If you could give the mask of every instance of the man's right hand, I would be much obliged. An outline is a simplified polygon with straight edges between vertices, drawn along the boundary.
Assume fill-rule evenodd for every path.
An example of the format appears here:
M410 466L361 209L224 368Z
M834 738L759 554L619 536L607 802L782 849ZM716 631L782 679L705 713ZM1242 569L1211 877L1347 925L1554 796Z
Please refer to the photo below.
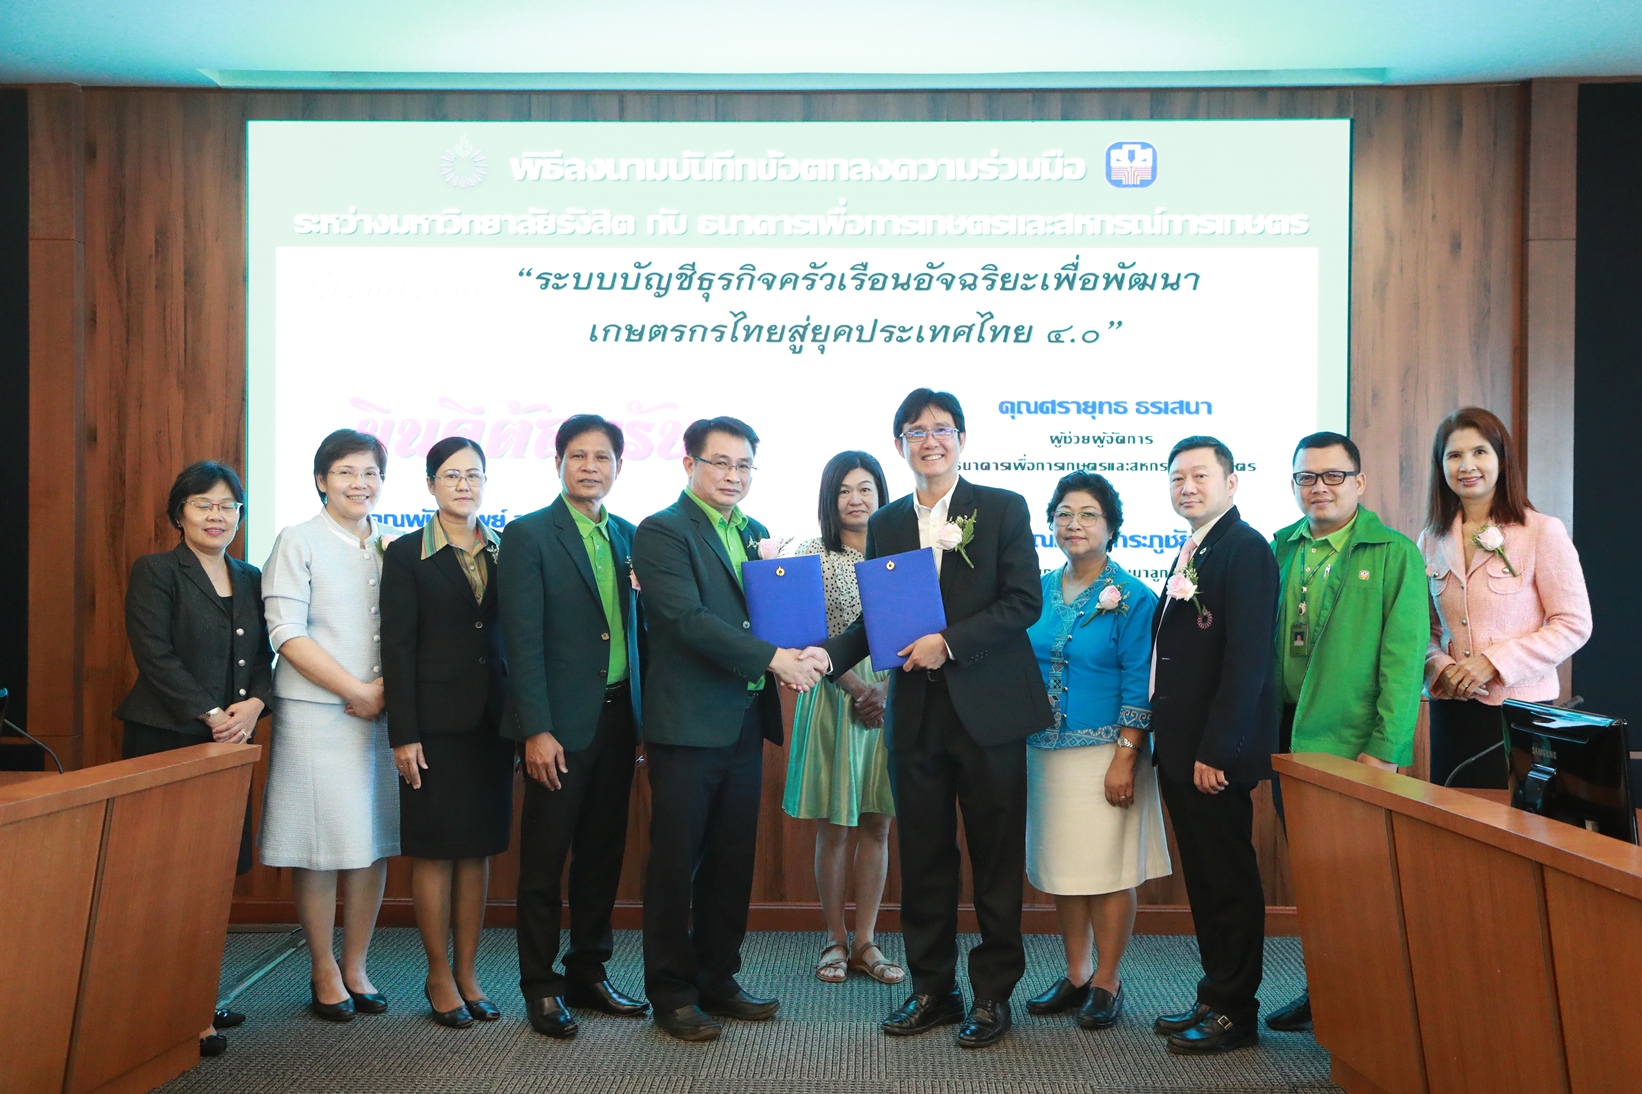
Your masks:
M819 666L796 649L778 649L769 666L769 671L773 672L781 684L796 692L806 692L813 687L821 675Z
M561 789L560 775L568 771L564 749L551 732L542 732L528 738L525 743L524 762L526 775L552 790Z

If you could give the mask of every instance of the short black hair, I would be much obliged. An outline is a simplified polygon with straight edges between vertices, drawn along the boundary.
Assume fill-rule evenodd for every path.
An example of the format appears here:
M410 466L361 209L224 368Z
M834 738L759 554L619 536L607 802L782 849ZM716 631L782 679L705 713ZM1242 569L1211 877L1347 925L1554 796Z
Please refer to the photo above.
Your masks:
M1066 495L1072 492L1087 492L1093 496L1103 512L1108 527L1109 537L1105 546L1108 551L1117 540L1123 519L1121 502L1115 489L1107 479L1101 475L1084 471L1075 471L1064 476L1057 482L1053 495L1045 511L1052 525L1055 511Z
M226 485L234 498L243 508L246 496L242 481L232 467L213 460L201 460L190 464L179 473L170 490L166 509L167 517L175 528L182 530L182 509L188 498L206 493L220 482Z
M923 387L914 390L906 396L896 410L892 437L899 439L905 425L917 419L925 409L932 406L950 415L959 433L966 433L964 413L958 399L950 393Z
M478 442L462 436L451 436L439 440L429 448L425 463L427 478L433 479L441 466L453 456L464 449L472 449L478 456L483 470L488 468L485 453Z
M1309 449L1324 449L1337 446L1344 448L1352 464L1352 470L1355 474L1361 471L1361 457L1357 445L1346 435L1330 431L1321 431L1302 438L1297 445L1291 458L1291 464L1301 451Z
M376 464L381 475L385 478L387 454L384 444L375 435L344 427L334 431L323 439L315 453L313 471L316 480L324 478L335 463L342 458L362 452L370 453ZM326 500L325 490L316 488L322 501Z
M609 440L617 460L622 458L625 444L623 432L620 427L597 414L585 413L575 415L565 420L558 429L555 439L556 456L562 460L570 441L586 432L602 431Z
M878 495L879 507L887 503L887 484L880 463L868 452L851 450L838 453L827 462L822 473L818 506L818 520L824 547L829 552L843 551L842 523L838 510L838 496L846 476L858 469L865 469L873 478Z
M704 451L707 438L712 432L721 432L745 439L755 454L759 443L758 435L748 424L734 417L721 415L710 419L697 419L684 430L683 439L687 454L693 458L700 458Z
M1186 451L1202 448L1207 448L1212 450L1216 458L1228 476L1235 472L1235 461L1229 448L1217 438L1206 435L1193 435L1185 438L1176 443L1170 451L1165 467L1171 467L1177 456Z

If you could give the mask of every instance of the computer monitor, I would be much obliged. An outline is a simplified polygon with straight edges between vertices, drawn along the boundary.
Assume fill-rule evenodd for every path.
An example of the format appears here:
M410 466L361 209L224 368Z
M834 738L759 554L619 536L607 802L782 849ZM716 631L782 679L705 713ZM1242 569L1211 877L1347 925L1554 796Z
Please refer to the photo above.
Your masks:
M1629 787L1629 759L1624 720L1586 712L1507 699L1503 705L1511 803L1514 807L1637 844L1638 830Z

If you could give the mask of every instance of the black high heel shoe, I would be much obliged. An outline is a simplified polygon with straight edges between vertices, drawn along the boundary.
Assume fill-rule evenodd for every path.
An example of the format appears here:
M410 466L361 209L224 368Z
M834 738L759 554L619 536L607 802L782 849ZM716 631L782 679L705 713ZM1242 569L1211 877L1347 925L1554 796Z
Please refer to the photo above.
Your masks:
M227 1038L219 1032L199 1039L200 1054L201 1058L219 1057L225 1053L227 1048Z
M352 1020L356 1013L355 1003L350 992L350 998L338 1003L323 1003L318 1000L316 984L310 981L311 996L310 1011L324 1020L335 1022L347 1022Z
M464 1000L465 1006L474 1019L481 1021L491 1021L498 1020L501 1016L501 1012L497 1006L487 999L475 1000Z
M358 1012L366 1014L378 1014L385 1013L389 1008L386 994L378 992L364 993L355 992L344 983L344 987L348 992L351 1001Z
M431 1014L436 1023L447 1028L464 1029L471 1027L475 1021L465 1002L452 1010L440 1011L431 1003L431 996L425 985L424 994L428 1001Z

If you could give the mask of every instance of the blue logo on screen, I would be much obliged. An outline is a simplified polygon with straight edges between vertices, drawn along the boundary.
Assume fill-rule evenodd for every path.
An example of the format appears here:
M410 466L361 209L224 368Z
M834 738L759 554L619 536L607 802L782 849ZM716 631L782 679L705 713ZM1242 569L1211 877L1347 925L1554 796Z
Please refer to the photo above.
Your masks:
M1106 151L1106 178L1111 185L1121 188L1142 188L1150 186L1157 178L1157 151L1151 143L1137 141L1126 141L1113 144Z

